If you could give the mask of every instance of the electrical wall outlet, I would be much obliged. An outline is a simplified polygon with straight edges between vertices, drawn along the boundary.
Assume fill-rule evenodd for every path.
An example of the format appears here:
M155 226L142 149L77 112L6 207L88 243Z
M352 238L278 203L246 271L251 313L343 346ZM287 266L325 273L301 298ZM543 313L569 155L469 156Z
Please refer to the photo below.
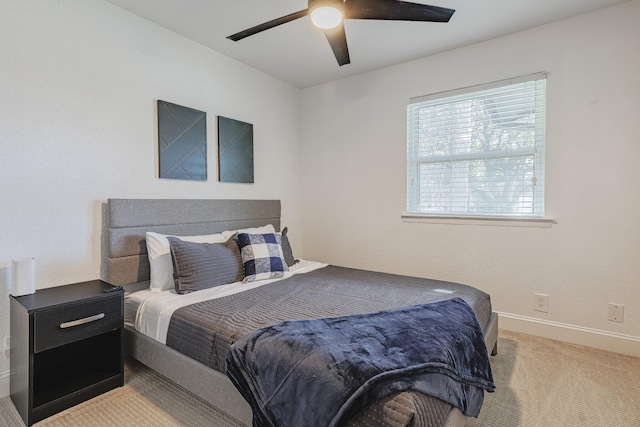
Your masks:
M549 295L535 293L534 296L534 310L536 311L548 313L549 311Z
M624 305L621 304L609 303L608 310L608 320L610 321L621 322L621 324L624 320Z

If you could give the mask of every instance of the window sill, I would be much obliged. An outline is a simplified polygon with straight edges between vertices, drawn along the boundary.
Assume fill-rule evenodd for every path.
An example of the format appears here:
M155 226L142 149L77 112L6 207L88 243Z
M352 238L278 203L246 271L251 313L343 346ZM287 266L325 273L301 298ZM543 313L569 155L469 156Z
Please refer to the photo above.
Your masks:
M434 215L408 214L402 214L401 217L404 223L420 223L439 224L462 225L494 226L511 227L523 227L550 228L556 221L550 218L514 217L475 216L456 216Z

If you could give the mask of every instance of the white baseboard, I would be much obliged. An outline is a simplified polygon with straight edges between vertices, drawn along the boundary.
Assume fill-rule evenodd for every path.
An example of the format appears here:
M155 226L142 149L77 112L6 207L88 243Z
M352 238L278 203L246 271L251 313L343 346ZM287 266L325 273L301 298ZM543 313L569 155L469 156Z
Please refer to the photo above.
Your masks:
M638 357L640 357L640 337L621 334L556 322L507 313L498 312L499 318L499 328L512 331L519 332L542 337L591 347L623 354Z
M0 398L7 396L10 394L10 373L11 372L8 371L0 373Z

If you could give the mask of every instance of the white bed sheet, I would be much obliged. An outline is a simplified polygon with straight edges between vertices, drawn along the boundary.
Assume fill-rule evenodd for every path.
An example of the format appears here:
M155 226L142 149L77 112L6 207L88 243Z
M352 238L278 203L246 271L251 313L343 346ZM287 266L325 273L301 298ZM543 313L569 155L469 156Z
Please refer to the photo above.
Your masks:
M125 296L125 324L134 328L139 332L165 344L169 325L172 315L177 309L196 303L226 296L252 289L287 278L295 274L302 274L328 266L328 264L304 260L300 260L300 262L293 265L283 278L257 281L247 283L237 282L181 295L172 290L158 292L147 289L131 293Z

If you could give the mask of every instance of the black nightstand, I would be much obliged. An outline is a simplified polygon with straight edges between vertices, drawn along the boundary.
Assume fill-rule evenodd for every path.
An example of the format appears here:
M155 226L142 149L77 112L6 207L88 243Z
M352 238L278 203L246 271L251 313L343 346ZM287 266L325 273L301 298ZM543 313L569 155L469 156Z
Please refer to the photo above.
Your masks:
M122 340L124 291L98 280L39 290L35 294L10 298L11 355L10 360L10 396L27 427L54 414L124 384Z

